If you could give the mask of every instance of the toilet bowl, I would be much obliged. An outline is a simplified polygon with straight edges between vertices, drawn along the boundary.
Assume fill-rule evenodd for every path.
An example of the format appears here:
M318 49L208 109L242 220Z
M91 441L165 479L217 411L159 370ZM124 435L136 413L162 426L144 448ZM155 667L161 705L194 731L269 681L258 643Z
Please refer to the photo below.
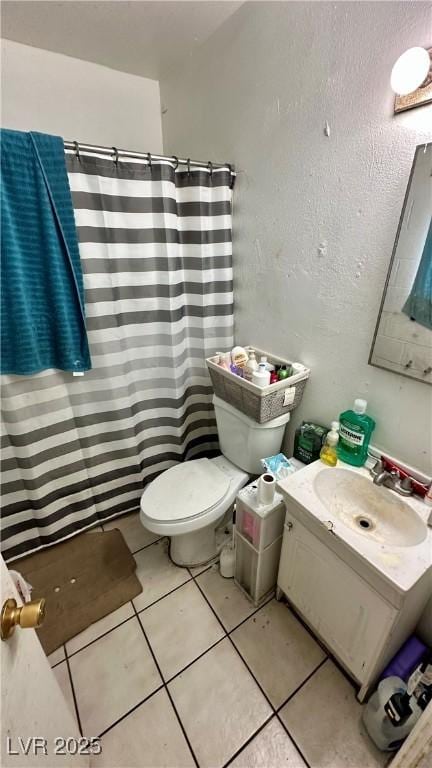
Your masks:
M216 530L234 501L238 492L248 481L251 475L258 475L262 470L260 458L278 453L281 446L285 427L290 417L289 413L260 425L214 395L213 400L222 455L212 459L205 458L191 460L176 465L165 471L149 484L142 494L140 518L144 527L154 533L170 537L170 557L177 565L190 567L207 564L217 557Z
M207 563L216 556L215 531L228 509L232 505L239 490L247 483L249 475L231 463L223 455L212 459L202 458L178 464L167 470L149 484L142 495L140 519L145 528L162 536L170 537L170 554L173 561L180 566L192 566Z

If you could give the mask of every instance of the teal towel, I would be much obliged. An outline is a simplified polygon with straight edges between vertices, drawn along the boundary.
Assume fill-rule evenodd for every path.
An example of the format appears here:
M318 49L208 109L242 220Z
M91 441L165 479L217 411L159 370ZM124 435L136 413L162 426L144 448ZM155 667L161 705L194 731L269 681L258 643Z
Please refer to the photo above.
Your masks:
M1 155L1 373L28 375L50 368L68 371L83 371L91 368L85 321L83 280L70 190L66 169L63 140L59 137L38 133L28 133L1 129Z
M415 279L408 298L402 310L407 315L418 323L432 330L432 220L431 220L422 255Z

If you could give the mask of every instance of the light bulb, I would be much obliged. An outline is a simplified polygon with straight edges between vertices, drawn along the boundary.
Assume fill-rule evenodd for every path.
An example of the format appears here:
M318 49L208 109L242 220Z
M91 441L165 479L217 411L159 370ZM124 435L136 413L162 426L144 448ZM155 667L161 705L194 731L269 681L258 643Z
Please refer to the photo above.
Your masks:
M418 89L427 77L431 63L428 51L421 47L412 47L404 52L397 60L393 67L391 75L391 86L393 91L400 96L407 95Z

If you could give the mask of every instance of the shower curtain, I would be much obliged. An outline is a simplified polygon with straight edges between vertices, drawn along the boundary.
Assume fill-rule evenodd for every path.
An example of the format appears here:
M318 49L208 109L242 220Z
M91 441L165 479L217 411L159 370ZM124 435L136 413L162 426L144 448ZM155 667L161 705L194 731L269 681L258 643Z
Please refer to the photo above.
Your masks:
M2 376L2 548L5 559L12 559L66 538L93 525L139 507L143 486L160 472L179 461L214 454L218 448L210 383L204 359L218 349L229 349L233 342L233 316L230 170L226 169L179 170L166 160L148 163L70 153L67 160L84 277L87 325L93 368L83 376L52 370L28 377Z

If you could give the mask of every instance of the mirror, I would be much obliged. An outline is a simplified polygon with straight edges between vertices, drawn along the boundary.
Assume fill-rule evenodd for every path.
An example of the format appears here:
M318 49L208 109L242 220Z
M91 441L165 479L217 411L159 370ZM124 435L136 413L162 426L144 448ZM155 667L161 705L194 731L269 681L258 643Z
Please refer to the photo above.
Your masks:
M432 144L417 146L404 201L371 349L369 364L399 373L405 376L432 384Z

